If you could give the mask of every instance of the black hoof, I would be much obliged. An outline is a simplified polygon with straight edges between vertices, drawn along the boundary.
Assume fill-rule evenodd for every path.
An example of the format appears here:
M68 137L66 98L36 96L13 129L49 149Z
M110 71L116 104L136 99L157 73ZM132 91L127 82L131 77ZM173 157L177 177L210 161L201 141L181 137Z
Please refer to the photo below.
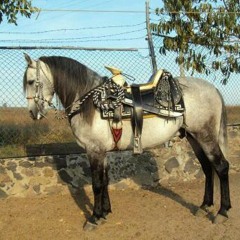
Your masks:
M195 213L194 215L198 217L205 217L209 215L213 211L213 207L212 205L210 206L202 206L199 208L198 209Z
M226 209L222 210L220 209L217 215L214 217L213 222L215 224L220 224L226 222L228 219L228 211Z
M98 226L97 224L89 222L88 220L84 225L83 229L85 230L83 231L91 231L95 230Z
M206 217L208 213L206 210L200 208L193 214L197 217Z
M217 214L215 218L213 219L213 223L216 224L221 224L227 221L228 219L228 217L220 214Z
M107 219L105 218L101 218L96 221L97 225L101 225L106 223L107 221Z
M105 224L107 220L106 220L105 216L103 219L102 217L100 218L99 219L93 216L88 219L90 220L87 220L83 227L84 230L86 231L90 231L94 230L100 225Z

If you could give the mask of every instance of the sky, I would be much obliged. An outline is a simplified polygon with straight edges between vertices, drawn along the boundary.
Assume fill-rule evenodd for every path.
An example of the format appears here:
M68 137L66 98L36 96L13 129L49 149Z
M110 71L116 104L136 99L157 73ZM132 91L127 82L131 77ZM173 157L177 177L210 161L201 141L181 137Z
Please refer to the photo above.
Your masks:
M6 18L0 26L0 45L39 45L66 45L86 47L125 47L147 48L147 43L145 40L146 33L145 0L59 0L55 1L37 0L33 0L32 5L42 9L41 13L32 15L31 19L27 19L19 16L18 21L18 26L11 24L7 24ZM158 0L150 0L151 11L160 6L162 1ZM83 12L79 10L89 10L89 12Z
M137 48L141 52L141 56L148 57L149 53L146 37L146 23L145 0L56 0L32 0L32 6L42 9L39 14L33 14L30 19L20 16L18 18L16 27L14 24L8 24L5 17L0 25L0 46L71 46L97 48ZM21 51L0 50L0 106L7 102L8 106L23 105L26 103L22 93L22 76L24 72L26 64L22 53L26 52L32 55L35 59L43 55L48 55L57 54L71 57L69 52L36 51L20 50ZM101 70L104 69L104 65L109 65L108 55L103 59L91 52L91 58L92 62L88 63L87 59L76 59L91 67L90 63L94 62ZM117 63L115 67L123 68L126 64L119 54L119 59L112 59ZM162 2L159 0L151 0L151 12ZM150 77L151 69L148 58L147 60L149 70L145 81ZM134 61L135 64L143 59L140 57ZM131 74L132 70L126 70ZM129 69L131 66L125 66ZM82 10L88 10L87 12Z

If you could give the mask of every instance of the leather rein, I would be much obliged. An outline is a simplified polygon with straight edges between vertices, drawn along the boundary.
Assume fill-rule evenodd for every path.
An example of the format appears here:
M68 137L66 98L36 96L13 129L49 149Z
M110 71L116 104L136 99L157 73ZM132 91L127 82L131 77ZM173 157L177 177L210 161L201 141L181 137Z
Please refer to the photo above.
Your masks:
M102 109L100 110L107 111L112 110L120 106L124 97L124 91L122 87L117 84L110 78L105 77L105 81L98 86L94 88L87 93L81 98L76 100L71 104L64 109L66 110L72 107L71 111L67 114L60 116L57 107L50 101L44 98L43 93L43 84L40 80L40 70L42 72L50 84L53 94L56 93L53 85L42 68L39 59L36 62L36 71L35 92L35 96L27 96L26 99L29 100L34 100L35 104L36 104L40 114L46 118L46 117L41 111L40 104L47 103L49 107L52 107L55 111L55 117L59 120L68 118L70 120L74 116L80 112L80 108L83 103L91 96L93 96L93 102L96 107ZM106 89L110 91L110 90L114 90L115 95L113 97L115 98L111 102L101 101L102 98L103 100Z

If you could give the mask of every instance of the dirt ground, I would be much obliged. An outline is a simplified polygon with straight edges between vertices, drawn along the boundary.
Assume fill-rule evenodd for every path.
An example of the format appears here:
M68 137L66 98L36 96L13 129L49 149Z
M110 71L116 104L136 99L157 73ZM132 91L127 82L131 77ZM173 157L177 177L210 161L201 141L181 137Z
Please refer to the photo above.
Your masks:
M83 227L86 217L88 217L92 208L92 193L81 190L74 197L70 194L58 195L39 196L31 198L9 198L0 200L1 207L0 214L0 239L9 240L13 239L22 240L33 240L37 239L46 240L50 239L67 240L72 240L79 239L84 240L99 239L103 240L140 239L154 240L165 239L190 239L219 240L240 239L240 208L239 204L240 194L240 173L230 174L232 204L233 208L229 213L229 220L221 224L212 224L211 220L212 216L206 217L197 217L193 214L202 201L204 184L203 179L190 182L177 182L169 184L156 188L135 190L131 189L123 190L111 190L110 195L112 202L112 207L113 213L109 215L107 222L99 226L96 230L89 232L84 231ZM218 196L216 196L216 201L215 212L219 205L218 200Z

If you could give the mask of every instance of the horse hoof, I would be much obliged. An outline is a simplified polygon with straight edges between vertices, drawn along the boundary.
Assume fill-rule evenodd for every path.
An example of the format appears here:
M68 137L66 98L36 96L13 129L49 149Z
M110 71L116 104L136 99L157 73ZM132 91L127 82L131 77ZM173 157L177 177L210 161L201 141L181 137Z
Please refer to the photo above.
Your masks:
M214 224L221 224L227 221L228 219L229 218L220 214L217 214L213 221Z
M92 222L87 221L84 226L84 228L83 226L84 231L92 231L96 229L98 225L96 224L90 223Z
M206 217L208 215L208 211L201 208L199 208L195 213L194 215L197 217Z
M85 231L92 231L96 229L99 225L102 225L106 223L108 221L104 218L99 218L101 219L96 220L96 223L93 223L89 221L86 221L86 222L83 228Z
M101 218L96 221L97 225L102 225L106 223L108 221L104 218Z

